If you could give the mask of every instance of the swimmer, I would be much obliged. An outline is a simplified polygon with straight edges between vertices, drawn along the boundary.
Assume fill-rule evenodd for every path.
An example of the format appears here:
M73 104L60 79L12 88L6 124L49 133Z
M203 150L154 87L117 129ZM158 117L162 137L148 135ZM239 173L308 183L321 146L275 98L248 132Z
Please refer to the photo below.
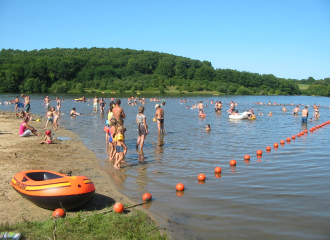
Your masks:
M315 107L317 108L314 108L313 116L316 118L319 118L320 117L319 108L320 107Z
M73 116L84 115L76 112L76 108L73 108L70 113L70 116Z
M302 110L302 123L307 123L308 113L309 112L307 108L307 106L304 107L306 108Z
M60 117L60 116L59 112L55 111L55 107L52 107L53 115L53 121L54 119L53 124L54 122L53 126L56 131L58 128L58 120Z
M207 131L211 131L210 124L207 124L206 127L207 128L203 130Z
M286 107L284 106L283 105L282 111L285 112L287 111Z
M117 99L115 105L115 106L112 111L113 113L113 117L118 121L120 119L125 119L126 117L126 116L123 109L119 106L121 105L121 100L119 99Z
M93 111L97 111L98 110L98 106L99 100L96 95L95 98L93 100Z
M48 109L50 105L50 100L49 96L45 96L47 97L44 99L44 105L47 111L48 111Z
M314 121L311 117L309 120L310 122Z
M57 97L56 96L56 101L57 103L56 104L57 112L60 113L61 104L61 100Z
M103 98L101 98L101 100L99 102L100 112L101 114L104 113L104 109L106 104Z
M269 116L273 116L272 112L270 111L271 112L267 115Z
M293 113L291 114L296 115L298 115L298 112L301 111L299 107L299 105L298 105L293 109Z
M109 156L109 161L115 160L114 155L115 157L115 149L114 140L116 132L116 126L117 122L114 118L110 120L110 124L108 125L110 125L108 140L109 138L109 145L110 149Z
M159 106L161 105L157 104L155 106L156 110L155 115L156 120L157 118L158 134L163 134L165 133L164 126L164 110Z

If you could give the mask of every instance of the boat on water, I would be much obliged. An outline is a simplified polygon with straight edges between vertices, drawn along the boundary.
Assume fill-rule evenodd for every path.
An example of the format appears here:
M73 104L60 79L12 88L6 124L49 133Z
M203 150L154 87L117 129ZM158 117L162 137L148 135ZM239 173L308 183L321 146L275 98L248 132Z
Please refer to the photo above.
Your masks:
M67 176L67 175L51 171L43 170L29 170L27 171L19 172L12 178L11 183L14 189L25 198L38 206L48 209L52 209L63 208L68 210L80 207L91 201L95 193L95 187L93 183L89 178L82 176Z
M243 112L243 113L234 114L230 114L229 117L229 119L248 119L248 115L247 112Z

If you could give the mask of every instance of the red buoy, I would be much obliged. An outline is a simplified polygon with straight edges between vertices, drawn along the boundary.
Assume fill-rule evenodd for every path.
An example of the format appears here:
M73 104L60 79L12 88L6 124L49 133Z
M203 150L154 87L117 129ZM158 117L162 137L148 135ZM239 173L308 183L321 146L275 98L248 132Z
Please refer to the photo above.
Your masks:
M267 146L266 149L266 151L271 151L271 147L269 146Z
M285 142L286 141L282 140L281 139L280 144L284 144Z
M278 143L274 143L274 147L277 148L279 146Z
M256 154L257 152L257 155L262 155L262 151L261 150L257 150Z
M215 167L215 173L221 173L222 170L221 167Z
M142 197L143 201L150 201L152 199L152 195L149 193L145 193L145 195L144 193Z
M116 213L120 213L124 212L124 205L121 203L116 203L115 205L114 203L113 209Z
M230 166L236 166L236 161L235 160L231 160L230 162Z
M203 174L199 174L198 177L199 182L200 181L204 181L206 178L207 177Z
M176 190L179 191L183 191L185 187L184 186L182 183L178 183L176 186Z
M286 137L286 141L290 142L291 140L292 139L288 137L287 139Z
M250 160L250 156L249 155L245 155L244 158L244 160Z
M66 216L66 212L63 210L65 209L59 208L53 211L53 217L58 218L64 218Z

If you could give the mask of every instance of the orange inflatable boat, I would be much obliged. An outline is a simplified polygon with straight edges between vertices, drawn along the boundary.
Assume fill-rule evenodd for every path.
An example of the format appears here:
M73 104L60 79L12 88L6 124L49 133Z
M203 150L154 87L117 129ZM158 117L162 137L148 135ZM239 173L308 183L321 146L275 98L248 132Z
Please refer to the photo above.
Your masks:
M11 183L14 189L22 196L40 207L48 209L54 209L58 208L73 209L84 205L92 199L95 193L95 187L92 181L86 177L82 176L67 176L67 175L51 171L43 170L31 170L17 173L12 179Z

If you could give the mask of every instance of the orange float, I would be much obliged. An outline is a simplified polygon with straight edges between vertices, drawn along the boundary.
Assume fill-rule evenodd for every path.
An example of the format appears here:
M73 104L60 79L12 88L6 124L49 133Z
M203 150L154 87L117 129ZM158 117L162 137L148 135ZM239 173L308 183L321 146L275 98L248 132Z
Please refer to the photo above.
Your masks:
M294 139L297 137L294 135L292 135L291 138Z
M206 178L207 177L203 174L199 174L198 177L199 182L200 181L204 181Z
M113 210L117 213L123 213L124 211L124 205L121 203L116 203L115 205L114 203Z
M297 135L297 137L300 137L301 136L299 132Z
M250 160L250 156L249 155L245 155L244 158L244 160Z
M12 187L21 195L33 203L43 208L50 209L64 208L66 210L80 207L91 201L95 193L95 187L93 183L89 178L82 176L67 176L67 175L51 171L43 170L30 170L17 173L11 180Z
M145 193L145 195L144 193L142 197L143 201L150 201L152 199L152 195L149 193Z
M176 186L176 190L179 191L183 191L185 188L183 184L182 183L178 183Z
M221 167L215 167L215 173L221 173L222 170Z
M305 133L309 133L308 132L307 128L306 130L304 130Z
M59 208L53 211L53 217L56 218L64 218L66 216L66 212L63 210L65 209Z
M304 135L304 131L302 131L301 133L300 131L300 136L303 136Z
M277 148L279 146L278 143L274 143L274 147Z
M271 147L269 146L267 146L266 149L266 151L271 151Z
M235 160L231 160L230 162L230 166L236 166L236 161Z
M281 139L280 144L284 144L285 142L286 141L282 140Z
M290 142L291 140L292 139L288 137L287 139L286 137L286 141Z
M256 154L257 152L257 155L262 155L262 151L261 150L257 150Z

